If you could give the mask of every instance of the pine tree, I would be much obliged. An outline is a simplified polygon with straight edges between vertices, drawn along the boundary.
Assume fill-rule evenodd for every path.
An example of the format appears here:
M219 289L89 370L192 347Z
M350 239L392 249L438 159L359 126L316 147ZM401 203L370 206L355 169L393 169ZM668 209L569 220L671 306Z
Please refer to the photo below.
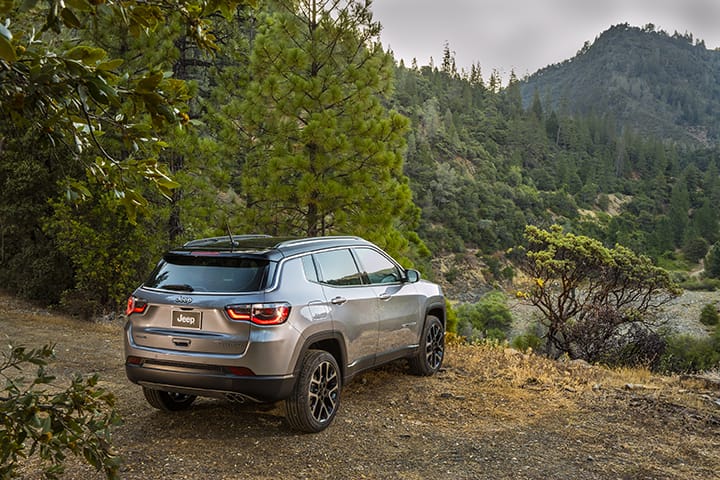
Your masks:
M694 212L692 222L699 235L709 242L711 244L718 240L718 215L717 208L708 197L703 202L702 206Z
M484 87L484 82L482 76L481 66L478 62L471 64L471 70L469 79L469 83L474 86Z
M543 112L542 105L539 94L536 89L533 94L533 98L532 103L531 110L533 114L538 121L542 121L544 117Z
M720 278L720 242L713 245L709 250L705 258L704 262L705 272L705 276L711 278Z
M682 244L687 226L689 222L688 217L688 213L690 206L689 194L685 182L677 182L673 187L670 198L669 213L670 225L676 247Z
M400 254L407 244L398 231L412 226L417 218L417 209L412 203L410 190L402 171L402 155L409 121L394 111L388 111L382 104L392 91L393 57L384 52L378 38L381 26L372 20L370 2L313 0L280 0L276 13L264 17L253 47L250 69L252 79L242 109L250 148L243 171L242 186L247 203L246 218L249 229L285 235L321 235L339 233L361 234Z
M441 71L449 76L454 78L458 76L455 60L454 56L455 52L450 50L449 43L446 42L444 46L443 53L443 58L442 62Z

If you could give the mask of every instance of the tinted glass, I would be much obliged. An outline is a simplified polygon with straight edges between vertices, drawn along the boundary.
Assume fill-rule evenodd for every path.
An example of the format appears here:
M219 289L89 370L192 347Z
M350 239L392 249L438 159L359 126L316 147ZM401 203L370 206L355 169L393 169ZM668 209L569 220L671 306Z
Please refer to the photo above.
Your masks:
M314 256L319 272L322 281L329 284L343 286L362 284L361 276L358 270L354 260L349 250L336 250L315 254Z
M302 263L306 279L312 282L317 282L318 278L314 263L312 257L309 255L302 257Z
M371 284L390 283L400 282L401 276L399 269L387 258L375 250L363 248L360 248L355 250L362 268L368 279Z
M197 292L248 292L257 291L262 289L269 262L261 259L236 257L201 256L175 255L167 254L145 283L146 287L178 291Z

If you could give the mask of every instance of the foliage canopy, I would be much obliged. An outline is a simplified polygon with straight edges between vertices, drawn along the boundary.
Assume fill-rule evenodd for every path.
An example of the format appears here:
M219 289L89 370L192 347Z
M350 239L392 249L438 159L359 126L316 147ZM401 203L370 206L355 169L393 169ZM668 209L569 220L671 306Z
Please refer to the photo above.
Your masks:
M53 346L47 345L41 348L28 350L24 347L12 347L8 355L5 351L0 362L0 377L4 382L0 395L0 479L16 477L19 460L28 457L37 457L43 466L43 472L46 478L55 479L64 472L63 464L69 453L82 457L86 462L112 479L119 478L120 457L113 451L110 440L110 428L119 424L121 420L114 408L114 395L98 386L98 375L86 378L76 375L64 389L54 384L55 378L46 371L47 362L53 355ZM34 377L29 381L20 375L24 368L37 367Z
M527 290L518 293L541 311L543 324L546 330L547 352L554 355L567 354L572 358L581 358L591 361L599 360L615 345L619 337L630 334L632 325L651 325L653 312L680 292L665 270L654 266L649 258L639 255L620 245L609 250L598 241L588 237L563 232L560 226L554 225L548 231L529 225L524 232L528 247L520 259L520 268L530 278Z
M219 11L231 16L237 6L255 2L251 0L213 0L209 2L193 0L159 0L150 3L136 0L75 0L67 3L61 0L0 1L0 18L7 16L5 23L0 26L0 115L5 121L0 131L0 151L9 146L4 143L28 132L52 146L58 158L71 157L84 164L92 177L105 183L110 192L125 206L132 220L138 211L148 205L137 184L148 178L167 198L178 185L158 161L158 154L165 145L156 133L165 124L178 124L189 119L182 104L189 98L184 84L153 68L132 71L123 69L123 58L109 58L107 51L96 43L87 41L79 35L100 20L110 18L126 26L132 35L148 35L172 13L179 13L186 27L186 34L199 48L211 51L217 48L209 17ZM77 178L67 181L67 195L71 200L90 197L90 191ZM121 156L113 155L106 138L120 138L124 146ZM39 26L35 20L44 18Z
M277 1L278 7L262 17L252 50L250 66L251 78L243 104L243 129L250 143L242 174L242 191L247 203L247 223L273 233L310 236L343 233L362 234L399 254L402 250L402 231L412 231L418 214L402 167L408 120L394 111L389 111L382 103L391 93L393 74L392 56L384 52L378 38L381 26L372 20L370 2L348 1Z

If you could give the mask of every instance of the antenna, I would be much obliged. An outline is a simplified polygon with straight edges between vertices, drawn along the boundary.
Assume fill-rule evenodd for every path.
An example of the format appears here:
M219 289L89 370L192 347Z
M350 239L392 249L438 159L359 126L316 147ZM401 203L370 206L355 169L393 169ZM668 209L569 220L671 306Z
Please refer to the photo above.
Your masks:
M230 242L230 250L232 254L234 247L236 244L233 238L228 219L226 217L226 226L228 235Z

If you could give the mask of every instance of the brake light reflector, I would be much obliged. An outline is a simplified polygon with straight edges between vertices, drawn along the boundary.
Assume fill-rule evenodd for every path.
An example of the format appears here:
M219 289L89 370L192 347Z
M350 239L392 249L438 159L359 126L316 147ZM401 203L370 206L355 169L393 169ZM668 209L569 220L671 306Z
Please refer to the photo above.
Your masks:
M238 376L255 376L255 374L251 369L244 367L234 367L230 366L232 367L225 367L227 372L233 375Z
M147 302L138 299L131 295L128 300L126 309L125 314L128 316L134 313L144 313L147 308Z
M258 325L276 325L284 323L288 318L290 311L290 305L286 303L272 303L270 304L256 304L232 305L225 308L227 314L232 320L239 321L249 321Z

